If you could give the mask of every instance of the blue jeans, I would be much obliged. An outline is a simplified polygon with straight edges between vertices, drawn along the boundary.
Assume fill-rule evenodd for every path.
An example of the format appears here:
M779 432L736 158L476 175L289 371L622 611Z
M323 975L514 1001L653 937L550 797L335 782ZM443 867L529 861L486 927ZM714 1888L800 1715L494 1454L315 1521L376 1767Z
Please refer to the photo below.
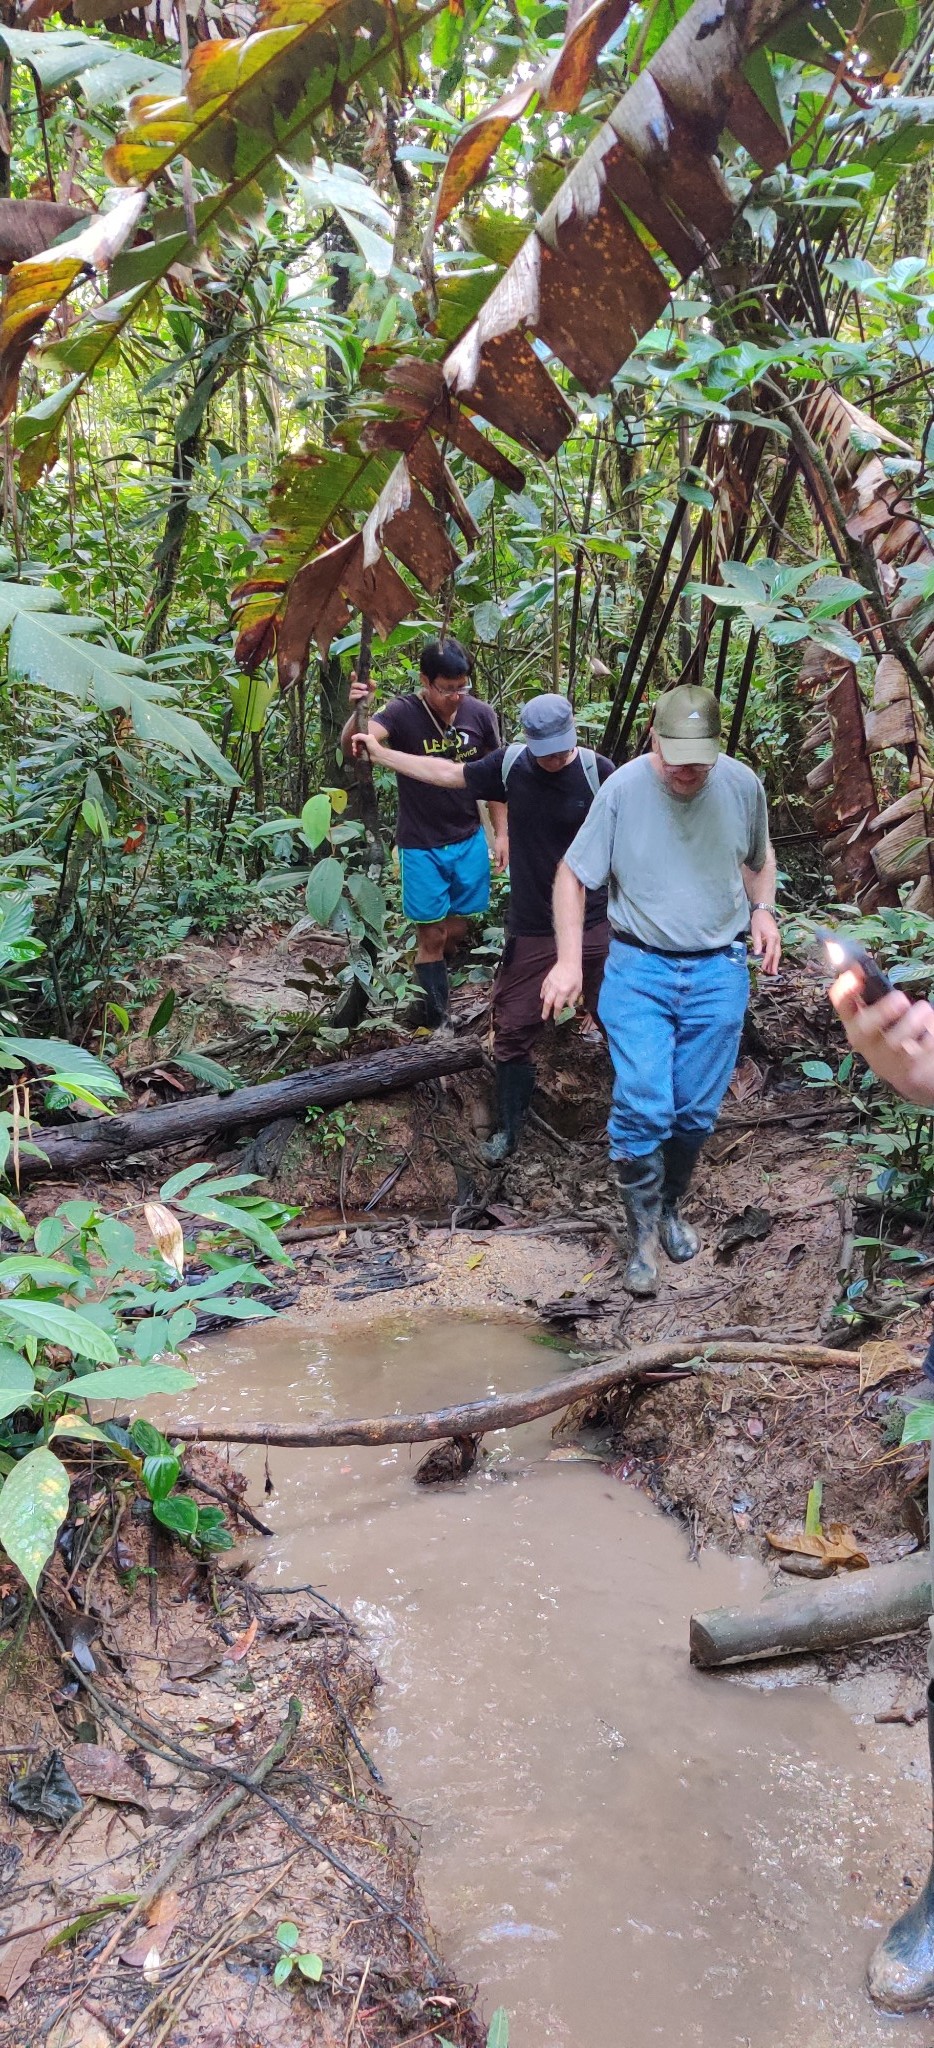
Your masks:
M597 1012L607 1034L614 1071L613 1099L608 1124L611 1159L640 1157L652 1151L673 1133L703 1135L713 1128L736 1062L749 989L745 942L737 941L724 951L689 958L640 949L612 940Z

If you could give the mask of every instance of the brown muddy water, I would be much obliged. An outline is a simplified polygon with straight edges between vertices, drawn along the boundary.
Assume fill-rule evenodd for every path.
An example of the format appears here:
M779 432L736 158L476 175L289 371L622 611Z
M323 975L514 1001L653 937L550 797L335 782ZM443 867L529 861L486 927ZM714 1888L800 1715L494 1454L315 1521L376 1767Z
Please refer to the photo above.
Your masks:
M795 1683L764 1689L689 1669L686 1625L692 1607L755 1599L765 1581L757 1564L707 1553L691 1564L685 1532L594 1461L552 1460L549 1419L488 1439L488 1465L454 1488L422 1490L411 1479L424 1447L271 1454L276 1491L261 1510L277 1533L258 1549L257 1579L285 1584L312 1581L358 1619L385 1679L366 1737L399 1809L424 1825L421 1881L439 1942L488 2015L500 2004L510 2013L510 2048L833 2048L930 2047L931 2020L883 2020L860 1990L865 1961L882 1929L907 1900L904 1873L917 1877L928 1848L920 1731L859 1725L819 1686ZM191 1419L296 1421L302 1413L370 1414L428 1408L553 1378L563 1361L520 1328L476 1321L378 1325L335 1339L286 1317L211 1339L191 1360L202 1384L186 1401ZM262 1451L238 1454L262 1502Z

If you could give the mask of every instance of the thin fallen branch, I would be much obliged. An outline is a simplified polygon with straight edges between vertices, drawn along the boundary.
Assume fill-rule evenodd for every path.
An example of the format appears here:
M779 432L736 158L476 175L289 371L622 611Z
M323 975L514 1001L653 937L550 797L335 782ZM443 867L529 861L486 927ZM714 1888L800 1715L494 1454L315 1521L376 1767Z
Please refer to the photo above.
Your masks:
M82 1123L34 1129L32 1137L44 1156L21 1155L19 1163L21 1181L45 1174L67 1179L82 1175L86 1168L144 1150L190 1142L212 1133L268 1123L311 1106L332 1107L371 1095L407 1089L421 1081L477 1067L483 1058L479 1044L471 1040L443 1041L432 1039L301 1071L280 1080L237 1089L226 1095L197 1095L151 1109L110 1116L96 1116Z
M800 1343L703 1343L689 1337L673 1342L642 1346L524 1392L500 1395L433 1412L346 1420L325 1418L297 1425L185 1423L166 1424L166 1433L177 1440L268 1444L281 1447L308 1448L429 1442L457 1436L476 1435L527 1422L661 1370L682 1366L687 1372L711 1363L782 1363L809 1368L859 1367L861 1355L816 1344Z

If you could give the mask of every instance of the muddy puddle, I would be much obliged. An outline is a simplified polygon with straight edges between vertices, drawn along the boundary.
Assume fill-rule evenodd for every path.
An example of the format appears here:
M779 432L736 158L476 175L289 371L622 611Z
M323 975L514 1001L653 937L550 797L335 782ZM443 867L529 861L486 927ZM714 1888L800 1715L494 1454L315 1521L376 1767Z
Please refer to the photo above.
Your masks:
M277 1533L259 1548L258 1577L289 1585L311 1580L359 1619L385 1680L366 1736L399 1809L424 1824L421 1882L441 1945L486 2011L508 2007L513 2048L649 2048L655 2041L702 2048L866 2048L888 2042L930 2048L931 2022L882 2020L859 1989L867 1955L919 1872L927 1850L921 1731L858 1725L821 1687L786 1683L769 1690L690 1672L685 1649L691 1607L754 1599L765 1581L757 1563L707 1554L691 1564L685 1532L591 1460L552 1459L549 1419L488 1440L490 1463L454 1488L427 1492L411 1483L423 1447L272 1454L276 1490L260 1509ZM554 1377L563 1361L521 1328L441 1321L429 1328L388 1322L340 1339L285 1318L212 1339L191 1360L202 1382L187 1414L231 1421L428 1408ZM262 1504L263 1452L239 1454Z

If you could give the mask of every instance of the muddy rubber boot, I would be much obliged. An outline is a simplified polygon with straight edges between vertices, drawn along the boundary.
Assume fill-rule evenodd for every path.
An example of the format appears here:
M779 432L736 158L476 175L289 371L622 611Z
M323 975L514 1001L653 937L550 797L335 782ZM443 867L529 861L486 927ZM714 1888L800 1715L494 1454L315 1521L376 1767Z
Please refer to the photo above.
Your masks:
M657 1147L653 1152L634 1159L614 1161L630 1239L630 1254L623 1276L622 1285L635 1296L653 1296L658 1290L658 1271L655 1254L661 1202L664 1161L661 1149Z
M424 994L424 1022L431 1029L436 1029L444 1025L448 1019L449 987L448 973L445 961L417 962L414 969L415 979L419 982Z
M702 1134L683 1135L675 1133L662 1146L664 1165L659 1235L664 1251L673 1262L682 1263L694 1257L701 1247L697 1232L679 1215L678 1206L687 1190L704 1141Z
M867 1989L874 2002L885 2010L902 2013L916 2010L934 2002L934 1865L933 1861L925 1886L917 1901L896 1921L871 1957L867 1973ZM934 1683L929 1683L927 1690L927 1717L932 1779L934 1785Z
M514 1152L520 1132L524 1124L535 1086L536 1076L533 1062L525 1060L496 1062L497 1128L489 1141L480 1147L482 1157L488 1165L498 1165Z

